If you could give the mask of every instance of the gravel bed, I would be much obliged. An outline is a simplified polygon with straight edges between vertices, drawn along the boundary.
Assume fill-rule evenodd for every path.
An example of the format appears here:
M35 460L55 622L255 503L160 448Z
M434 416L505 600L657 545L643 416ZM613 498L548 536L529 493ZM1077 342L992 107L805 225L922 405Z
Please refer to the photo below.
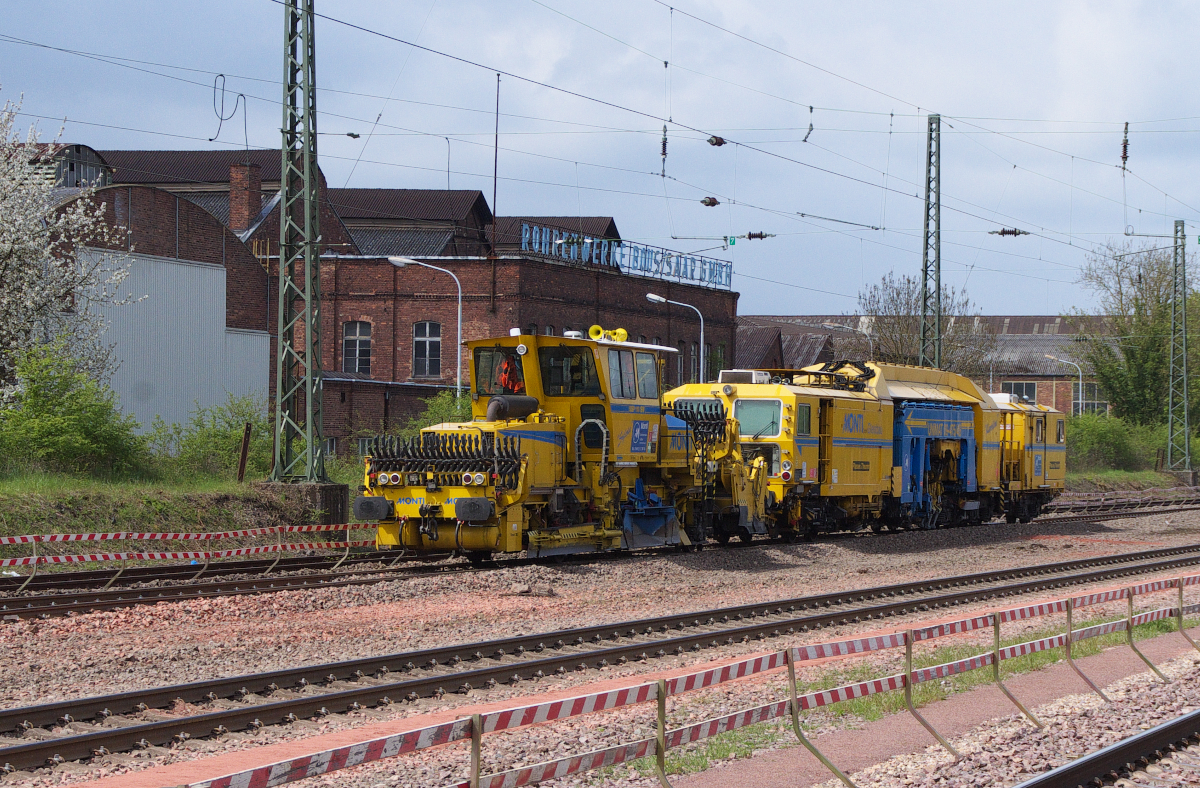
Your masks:
M1038 707L1033 712L1046 726L1038 731L1016 714L977 727L951 742L964 757L957 763L941 747L931 747L922 753L896 757L850 776L859 788L965 788L969 786L1010 786L1140 732L1200 708L1200 657L1187 655L1158 666L1173 682L1164 686L1148 672L1134 675L1110 685L1105 691L1115 703L1107 704L1093 693L1072 695ZM841 781L831 780L818 788L841 788Z
M852 588L931 577L1191 543L1200 529L1200 513L1178 513L1092 524L997 526L838 539L812 544L721 550L607 562L504 568L486 573L396 581L365 587L284 592L261 596L179 602L37 622L12 622L0 626L0 704L11 706L481 639ZM81 764L9 776L6 783L50 785L257 746L427 712L681 666L704 667L690 656L608 668L491 690L267 728L254 735L240 733ZM539 753L578 752L636 738L653 723L652 707L607 713L490 739L484 750L495 769L541 760ZM783 697L779 674L722 686L672 701L672 725L680 725ZM464 754L445 749L354 771L400 769L414 785L436 785L444 769L459 774ZM995 601L806 633L803 643L831 640L866 631L888 631L938 616L959 617ZM784 645L776 641L705 650L708 660L740 656ZM897 670L901 652L868 656L879 676ZM1062 624L1050 618L1006 626L1005 636ZM989 648L990 631L965 638ZM385 784L410 785L398 773ZM821 669L807 669L800 677L815 679ZM844 724L812 718L817 726ZM197 712L182 706L175 713Z

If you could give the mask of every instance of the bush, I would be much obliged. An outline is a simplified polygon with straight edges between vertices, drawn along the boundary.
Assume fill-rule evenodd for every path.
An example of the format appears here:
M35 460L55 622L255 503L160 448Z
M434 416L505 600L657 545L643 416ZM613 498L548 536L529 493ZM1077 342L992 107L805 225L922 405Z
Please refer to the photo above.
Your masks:
M251 423L251 436L245 478L264 478L271 469L273 461L273 427L265 402L253 396L236 397L230 394L225 405L204 408L197 405L190 415L186 425L167 424L160 418L155 419L149 435L149 443L155 454L158 467L163 474L183 478L208 477L235 478L245 424Z
M133 418L120 412L113 392L77 366L64 344L60 341L21 353L15 359L17 386L12 398L0 411L0 468L6 472L29 470L120 476L143 472L148 458L146 440L137 434L138 424Z
M1166 426L1150 426L1136 425L1116 417L1095 415L1083 415L1067 419L1067 468L1072 471L1105 470L1139 471L1154 469L1157 450L1166 447Z
M410 438L417 436L423 428L446 422L467 422L472 419L470 398L466 394L460 398L450 391L442 391L434 396L423 400L426 409L417 416L410 417L398 432L401 437Z

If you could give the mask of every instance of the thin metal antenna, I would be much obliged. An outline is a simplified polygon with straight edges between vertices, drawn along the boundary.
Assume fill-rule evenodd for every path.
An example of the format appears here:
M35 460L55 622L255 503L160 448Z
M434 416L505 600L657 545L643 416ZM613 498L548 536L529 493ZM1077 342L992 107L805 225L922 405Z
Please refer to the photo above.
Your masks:
M496 270L498 215L496 209L497 203L498 163L498 136L501 75L497 72L495 116L494 147L493 195L492 208L493 216L492 229L491 260L491 281L490 312L495 313L496 309L495 303L496 299Z
M942 316L940 266L940 114L929 114L928 119L926 185L922 274L922 316L920 340L919 365L941 369L942 331Z

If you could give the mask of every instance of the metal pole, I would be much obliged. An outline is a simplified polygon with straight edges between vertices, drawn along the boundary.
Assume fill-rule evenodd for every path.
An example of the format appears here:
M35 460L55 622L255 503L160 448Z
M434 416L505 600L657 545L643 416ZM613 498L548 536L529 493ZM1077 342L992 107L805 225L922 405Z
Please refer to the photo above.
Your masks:
M1111 703L1112 701L1105 695L1103 691L1092 682L1081 670L1074 662L1072 651L1072 645L1074 641L1073 616L1073 601L1067 598L1066 603L1067 629L1065 647L1065 655L1068 662L1071 667L1085 682L1090 688L1094 691L1105 701Z
M912 698L912 656L913 634L912 630L908 630L905 634L906 655L905 660L906 665L904 687L904 699L909 711L926 730L930 732L947 751L954 756L955 760L961 760L961 755L915 708Z
M1185 629L1184 614L1184 588L1182 578L1178 581L1178 596L1179 602L1177 614L1177 624L1179 633L1195 648L1200 652L1200 645L1188 635Z
M1130 587L1127 599L1127 624L1126 629L1128 645L1134 652L1164 683L1170 683L1170 680L1135 646L1133 635L1133 618L1134 614L1133 595L1133 589Z
M1008 699L1039 729L1044 728L1043 723L1039 720L1019 701L1003 683L1001 677L1001 647L1000 628L1001 618L1000 613L992 613L992 621L994 636L993 661L994 675L994 681Z
M655 763L656 775L663 788L673 788L665 773L665 759L666 749L665 734L666 712L666 699L667 693L665 680L658 680L657 685L657 709L656 732L656 759Z
M456 390L456 397L461 397L462 393L461 365L462 357L462 289L460 280L452 271L419 261L414 261L421 266L448 274L453 278L456 284L458 294L457 307L457 345Z
M666 303L691 308L696 312L699 318L700 326L700 350L699 354L700 358L699 383L705 383L705 369L706 365L705 352L705 333L703 316L700 310L696 307L692 305L680 302L670 300L666 300Z
M799 714L800 709L797 694L795 668L793 650L790 646L785 652L786 663L788 668L789 690L789 709L794 732L800 741L815 757L845 785L849 788L856 788L855 784L822 753L816 747L804 734L800 725Z
M1167 464L1168 470L1191 471L1188 379L1187 364L1187 338L1185 224L1183 220L1176 220L1174 224L1174 240L1169 381L1168 392L1168 433Z
M942 329L942 311L940 281L940 114L929 114L928 120L926 186L921 298L922 302L922 315L919 356L919 365L941 369Z

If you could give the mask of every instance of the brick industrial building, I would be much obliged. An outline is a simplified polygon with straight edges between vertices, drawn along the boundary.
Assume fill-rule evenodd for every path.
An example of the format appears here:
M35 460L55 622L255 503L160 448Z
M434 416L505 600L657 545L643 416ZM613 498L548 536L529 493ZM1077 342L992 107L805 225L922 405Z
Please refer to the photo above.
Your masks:
M632 338L679 349L666 377L669 384L696 379L705 358L711 371L727 365L735 354L737 294L729 290L729 264L622 242L612 217L500 217L496 222L479 190L329 189L321 179L322 363L325 376L325 432L337 452L352 452L352 439L366 431L393 430L423 407L420 399L455 385L457 287L450 276L420 267L395 268L385 258L394 255L422 260L454 272L463 285L463 340L507 334L511 328L556 335L597 325L626 328ZM181 308L197 301L196 285L185 277L158 284L149 274L145 303L155 307L141 318L130 317L129 336L140 334L160 350L154 378L174 380L168 392L133 410L145 426L155 411L178 422L194 404L218 405L226 394L273 389L277 294L280 156L279 151L98 151L76 144L59 153L56 174L62 184L83 172L83 182L98 182L114 222L129 227L129 250L149 261L202 262L223 277L223 298L207 297L195 310ZM253 358L209 355L218 318L225 332L251 330L260 346ZM648 303L649 291L702 310L706 347L701 347L699 322L692 308ZM142 351L126 337L117 342L124 363ZM149 380L117 386L127 410L136 388ZM176 317L166 335L155 321Z

